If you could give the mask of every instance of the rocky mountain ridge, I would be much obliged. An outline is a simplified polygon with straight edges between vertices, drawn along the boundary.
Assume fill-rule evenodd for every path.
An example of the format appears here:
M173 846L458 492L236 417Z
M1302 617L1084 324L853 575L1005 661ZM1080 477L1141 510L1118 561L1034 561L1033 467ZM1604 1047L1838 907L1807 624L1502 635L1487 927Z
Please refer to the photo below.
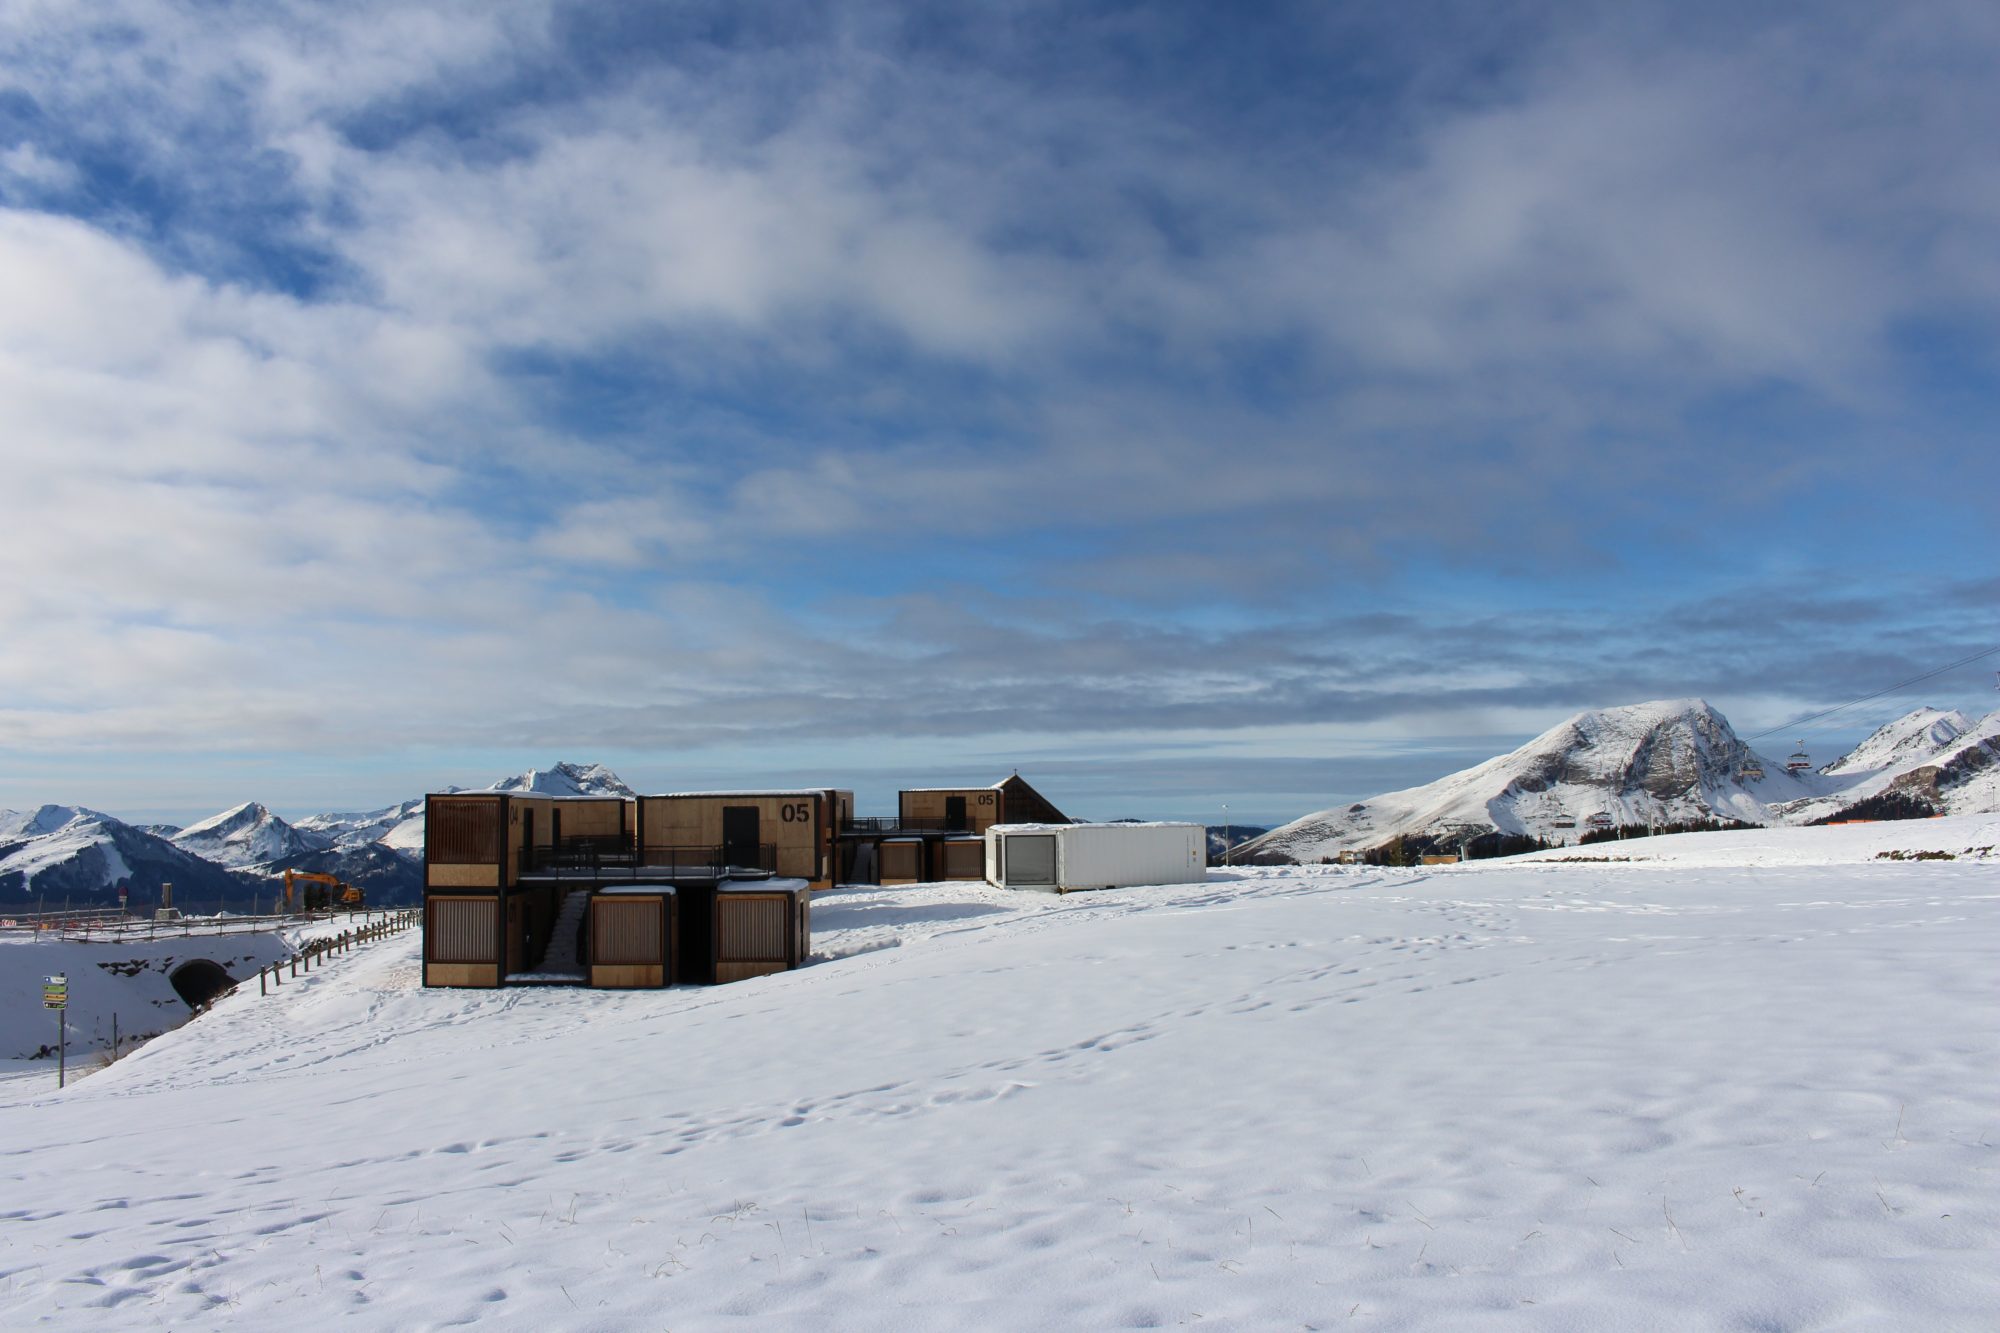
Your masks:
M1912 795L1896 811L1967 813L2000 807L2000 712L1977 724L1963 714L1923 708L1888 723L1846 755L1817 771L1794 772L1760 755L1737 736L1723 715L1702 699L1660 701L1578 713L1515 750L1429 784L1315 812L1243 845L1244 856L1266 861L1313 861L1382 847L1394 839L1418 837L1450 846L1492 836L1574 842L1593 827L1723 824L1798 824L1831 818L1891 790Z

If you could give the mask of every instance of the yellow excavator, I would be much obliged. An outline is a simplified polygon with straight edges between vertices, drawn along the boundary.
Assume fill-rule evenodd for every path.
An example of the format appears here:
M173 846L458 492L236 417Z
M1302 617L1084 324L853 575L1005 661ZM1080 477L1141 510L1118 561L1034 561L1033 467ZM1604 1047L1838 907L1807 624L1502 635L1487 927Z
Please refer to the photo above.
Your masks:
M286 869L284 873L284 903L286 914L292 912L295 904L294 882L324 884L329 891L329 901L351 908L364 906L365 898L363 890L330 874Z

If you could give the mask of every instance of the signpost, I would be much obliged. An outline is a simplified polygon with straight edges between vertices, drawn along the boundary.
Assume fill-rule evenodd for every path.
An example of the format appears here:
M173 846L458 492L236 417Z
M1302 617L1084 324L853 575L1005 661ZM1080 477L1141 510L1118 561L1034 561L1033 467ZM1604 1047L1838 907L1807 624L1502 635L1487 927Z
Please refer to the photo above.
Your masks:
M66 974L45 975L43 989L43 1001L45 1009L54 1009L58 1014L59 1089L66 1085L66 1025L67 981Z

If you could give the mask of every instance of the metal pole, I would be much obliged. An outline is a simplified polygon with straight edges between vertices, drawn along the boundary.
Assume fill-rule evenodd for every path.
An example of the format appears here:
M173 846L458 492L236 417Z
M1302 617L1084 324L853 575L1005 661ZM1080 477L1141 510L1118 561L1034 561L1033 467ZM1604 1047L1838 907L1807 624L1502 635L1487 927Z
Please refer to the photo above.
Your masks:
M59 1032L59 1090L66 1085L66 1008L58 1008Z

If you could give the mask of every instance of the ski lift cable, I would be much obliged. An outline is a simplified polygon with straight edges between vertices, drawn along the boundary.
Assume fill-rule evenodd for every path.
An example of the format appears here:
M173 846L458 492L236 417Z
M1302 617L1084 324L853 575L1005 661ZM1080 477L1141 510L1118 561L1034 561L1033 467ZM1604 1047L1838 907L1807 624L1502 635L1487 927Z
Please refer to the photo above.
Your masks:
M1798 728L1806 724L1816 722L1861 704L1877 699L1988 657L2000 654L2000 646L1994 646L1969 655L1940 667L1911 677L1887 687L1836 706L1801 716L1784 723L1740 738L1747 742Z

